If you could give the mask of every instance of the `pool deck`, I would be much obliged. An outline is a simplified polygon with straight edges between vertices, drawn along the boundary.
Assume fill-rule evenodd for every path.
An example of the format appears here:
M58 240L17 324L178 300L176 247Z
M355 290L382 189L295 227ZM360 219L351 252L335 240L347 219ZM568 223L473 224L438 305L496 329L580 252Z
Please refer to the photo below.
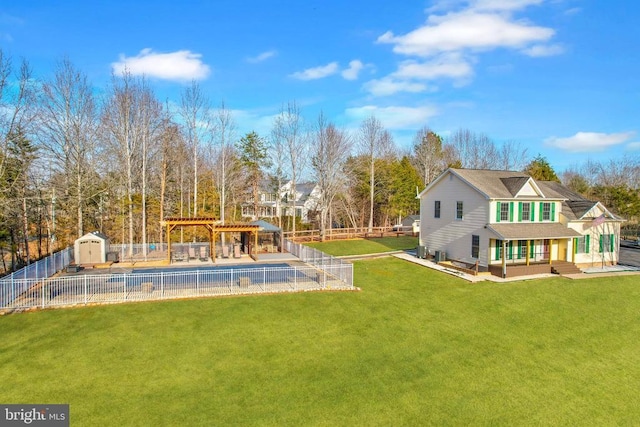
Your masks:
M287 263L292 265L303 264L298 257L288 253L266 253L258 255L257 262L247 255L243 255L239 258L216 258L214 263L210 257L205 262L198 259L168 263L166 259L157 259L145 261L141 260L131 262L127 261L114 263L110 262L102 264L92 265L84 265L80 271L76 272L70 272L62 271L61 275L103 274L108 273L131 272L132 269L154 268L163 267L177 270L187 268L222 266L244 266L260 264L281 263Z

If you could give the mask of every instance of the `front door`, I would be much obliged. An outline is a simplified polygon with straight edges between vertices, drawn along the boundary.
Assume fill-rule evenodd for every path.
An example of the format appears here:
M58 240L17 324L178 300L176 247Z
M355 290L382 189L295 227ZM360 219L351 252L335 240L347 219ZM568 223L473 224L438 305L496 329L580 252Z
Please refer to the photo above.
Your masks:
M550 240L548 239L544 239L543 242L543 259L549 259L550 257Z

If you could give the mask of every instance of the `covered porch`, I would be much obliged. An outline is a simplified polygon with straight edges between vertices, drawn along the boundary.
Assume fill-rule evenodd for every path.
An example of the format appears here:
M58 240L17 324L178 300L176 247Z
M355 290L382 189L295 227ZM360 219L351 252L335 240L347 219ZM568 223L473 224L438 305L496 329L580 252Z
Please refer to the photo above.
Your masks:
M552 273L555 264L574 264L573 239L580 237L579 233L559 223L527 224L517 223L519 224L493 224L487 227L496 237L490 239L489 258L488 269L492 274L503 278L535 274Z

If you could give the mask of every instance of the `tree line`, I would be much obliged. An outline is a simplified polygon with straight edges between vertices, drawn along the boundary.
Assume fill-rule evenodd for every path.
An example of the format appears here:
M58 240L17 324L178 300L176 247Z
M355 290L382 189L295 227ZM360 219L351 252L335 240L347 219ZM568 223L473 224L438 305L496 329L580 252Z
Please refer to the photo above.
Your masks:
M26 59L16 63L0 50L0 244L3 264L7 253L13 269L68 245L87 232L97 230L107 235L113 243L145 243L167 241L159 222L166 217L215 217L228 222L241 220L241 205L251 203L257 213L259 191L275 192L290 181L292 194L305 180L317 183L321 194L312 225L304 224L294 215L277 219L278 225L290 231L311 226L325 234L330 227L369 227L392 225L405 216L420 213L416 194L449 166L482 169L527 170L532 173L555 173L543 157L530 158L526 148L511 140L499 145L485 135L461 128L444 139L426 126L416 131L411 148L399 149L390 133L376 116L366 117L355 132L339 127L322 113L309 120L295 101L286 102L274 119L269 134L259 135L255 131L239 136L232 112L224 102L214 105L196 80L183 88L178 102L160 102L147 78L126 72L112 76L106 87L97 89L67 57L59 60L51 77L38 80ZM601 200L622 215L638 215L638 161L627 160L613 164L592 163L566 171L561 178L575 191ZM185 241L197 238L198 230L185 229L173 238ZM286 197L278 203L291 204L294 197Z

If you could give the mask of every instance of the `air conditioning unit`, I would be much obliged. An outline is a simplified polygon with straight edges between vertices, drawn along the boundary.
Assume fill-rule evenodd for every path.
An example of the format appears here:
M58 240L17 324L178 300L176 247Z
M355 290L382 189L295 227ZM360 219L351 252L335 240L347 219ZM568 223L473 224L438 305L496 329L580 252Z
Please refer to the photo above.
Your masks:
M435 261L438 262L446 261L446 252L442 251L435 251Z

